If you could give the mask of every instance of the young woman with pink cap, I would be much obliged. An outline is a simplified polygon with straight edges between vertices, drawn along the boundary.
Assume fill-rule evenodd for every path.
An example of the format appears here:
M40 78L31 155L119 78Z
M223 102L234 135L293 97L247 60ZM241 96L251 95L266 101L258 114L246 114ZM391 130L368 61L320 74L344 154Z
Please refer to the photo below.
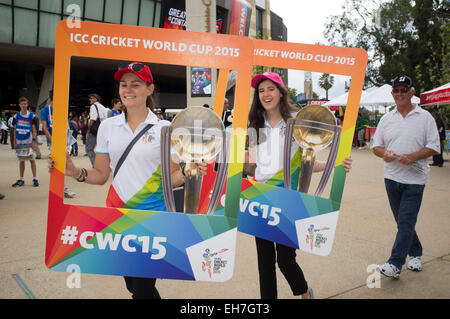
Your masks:
M289 102L288 92L281 78L277 73L267 72L253 76L251 84L255 91L249 114L249 143L245 161L256 166L254 177L257 181L284 187L284 183L280 172L283 168L284 136L287 120L294 117L299 109ZM314 297L311 289L308 285L302 270L296 261L296 249L260 238L255 237L256 241L261 299L277 299L277 286L275 264L276 262L288 282L294 295L307 299ZM322 171L325 166L325 162L315 161L314 172ZM347 158L343 161L345 170L348 172L352 162L351 158ZM292 143L292 156L297 152L298 148L297 143Z

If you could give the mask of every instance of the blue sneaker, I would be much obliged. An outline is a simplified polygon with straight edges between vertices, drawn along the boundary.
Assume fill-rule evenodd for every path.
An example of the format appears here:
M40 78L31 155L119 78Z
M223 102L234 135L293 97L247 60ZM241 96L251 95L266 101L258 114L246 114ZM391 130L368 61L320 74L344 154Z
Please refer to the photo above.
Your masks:
M11 186L14 187L19 187L24 186L24 181L19 179L20 180L18 180Z

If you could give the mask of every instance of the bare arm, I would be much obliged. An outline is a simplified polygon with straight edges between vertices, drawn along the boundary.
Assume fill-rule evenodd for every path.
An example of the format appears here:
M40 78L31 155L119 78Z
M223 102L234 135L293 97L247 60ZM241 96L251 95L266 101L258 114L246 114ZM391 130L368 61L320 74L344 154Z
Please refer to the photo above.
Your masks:
M326 162L322 161L315 161L313 169L313 172L320 172L324 170L325 168ZM350 172L351 167L352 163L352 158L350 157L346 157L342 162L342 164L346 172Z
M386 162L390 162L396 159L400 162L405 165L409 165L418 160L423 159L438 154L438 153L431 149L427 148L423 148L416 152L408 154L402 154L400 155L393 152L385 149L381 147L374 147L373 151L375 155L381 158Z
M43 120L42 122L43 126L43 131L47 138L49 139L50 143L52 142L52 138L51 135L48 130L47 121Z
M172 187L175 188L180 186L184 184L185 182L185 177L182 173L179 163L178 157L174 155L171 158L170 167L171 173ZM206 161L201 163L197 163L196 165L198 170L198 172L201 176L205 176L207 171L207 165Z
M86 183L96 185L104 185L108 180L111 172L110 165L110 159L108 154L101 154L97 153L95 158L94 167L90 169L87 169L87 177L85 181ZM80 176L82 168L75 166L71 159L69 154L66 152L66 168L65 175L70 176L76 179L76 178Z
M184 177L182 173L176 157L174 156L171 157L170 166L171 173L172 187L174 188L178 187L184 184Z
M414 162L423 159L425 159L431 156L439 154L437 152L429 148L423 148L419 150L419 151L408 154L404 154L400 155L398 159L402 164L406 165L410 165Z

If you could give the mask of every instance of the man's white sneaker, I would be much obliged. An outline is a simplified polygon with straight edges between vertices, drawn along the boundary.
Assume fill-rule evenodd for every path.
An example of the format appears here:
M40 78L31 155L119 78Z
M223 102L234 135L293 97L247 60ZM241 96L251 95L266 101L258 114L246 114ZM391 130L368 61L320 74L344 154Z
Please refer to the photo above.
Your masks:
M407 267L409 270L416 271L418 272L422 270L422 265L421 258L420 256L416 257L411 256L407 265Z
M64 197L69 198L74 198L76 195L77 194L66 187L64 189Z
M390 263L386 263L382 265L377 265L379 266L377 268L379 272L388 277L390 277L394 279L399 279L400 275L400 270L394 265Z

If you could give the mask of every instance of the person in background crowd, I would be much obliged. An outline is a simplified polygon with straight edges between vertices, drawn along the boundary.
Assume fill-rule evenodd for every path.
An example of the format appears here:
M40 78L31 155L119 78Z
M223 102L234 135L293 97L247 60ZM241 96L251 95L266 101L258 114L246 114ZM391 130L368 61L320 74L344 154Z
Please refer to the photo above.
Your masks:
M2 112L1 120L0 118L1 136L0 143L3 144L7 145L8 143L8 136L9 130L7 122L8 122L8 119L4 112L3 114Z
M399 278L402 267L405 263L408 255L410 256L407 267L412 271L422 271L422 245L416 232L415 227L422 200L424 189L430 171L426 158L439 153L440 149L439 137L435 122L430 113L415 105L410 102L415 93L411 77L405 76L398 76L393 80L392 93L396 105L395 109L387 113L381 118L374 136L372 148L375 155L383 159L384 163L384 180L389 202L397 227L397 232L390 256L386 263L379 265L377 269L384 275L395 279Z
M46 136L49 149L50 151L51 149L52 138L53 116L53 90L52 90L50 91L49 92L49 97L50 103L45 108L41 109L41 112L40 116L41 118L41 122L43 126L43 131ZM76 193L72 191L67 187L65 185L64 190L64 196L67 198L74 198L76 195Z
M39 145L41 138L38 136L39 134L40 121L38 116L35 116L33 120L33 125L35 126L36 132L36 137L35 142L33 145L33 151L34 151L36 155L36 159L41 159L41 153ZM29 107L29 111L31 112L31 107Z
M86 139L88 127L88 116L87 112L83 112L80 116L79 122L82 136L82 140L84 145L86 144ZM85 154L86 156L88 155L86 154Z
M17 112L13 112L13 113L9 115L7 124L8 124L10 139L10 143L11 149L14 149L13 133L14 127L13 123L15 114Z
M71 155L76 156L78 156L78 147L77 138L79 131L78 119L76 115L73 111L70 111L69 114L69 131L72 135L75 140L74 144L72 144L71 153Z
M96 155L94 150L97 143L97 128L95 123L98 118L101 122L107 118L107 109L100 103L101 97L97 94L93 93L88 95L90 104L91 104L89 116L88 128L86 142L86 153L89 158L91 162L92 167L94 166L95 160Z
M33 186L38 188L39 184L37 177L37 171L35 159L35 155L33 149L36 140L37 132L34 123L35 114L28 111L29 104L28 99L24 97L20 97L18 101L21 111L14 116L13 124L14 128L13 134L14 148L18 154L20 178L11 187L20 187L24 186L24 181L25 161L28 160L30 161L33 178Z
M232 114L231 113L232 108L230 108L229 101L226 97L224 100L224 105L223 109L222 120L224 124L225 127L229 126L231 123L232 122L228 121L228 117Z
M155 115L156 115L158 119L162 120L164 119L164 115L161 109L159 108L158 107L155 111Z
M121 113L122 104L120 99L119 98L115 98L113 99L112 100L112 108L108 113L108 117L112 117L120 115Z
M435 120L439 135L441 150L440 154L434 155L432 164L429 165L434 166L442 167L444 162L443 158L443 154L444 142L446 138L446 134L445 125L442 119L439 114L437 109L432 109L431 114Z
M365 137L364 139L365 133L365 121L362 117L361 113L358 113L358 114L355 131L357 132L357 142L359 146L358 150L364 149L368 146L365 143Z

